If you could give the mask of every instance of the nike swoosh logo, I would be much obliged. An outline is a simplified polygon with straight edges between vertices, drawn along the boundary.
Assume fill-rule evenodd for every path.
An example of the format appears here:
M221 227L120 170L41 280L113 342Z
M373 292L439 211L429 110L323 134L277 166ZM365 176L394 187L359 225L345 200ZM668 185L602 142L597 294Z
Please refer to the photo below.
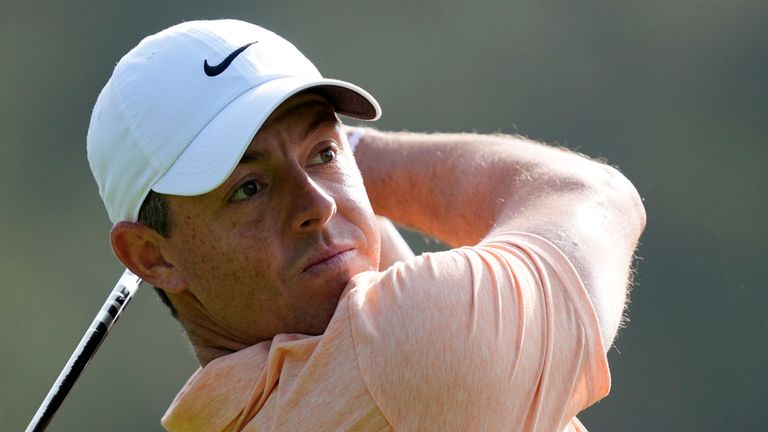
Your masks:
M259 41L255 41L247 44L239 48L231 53L220 63L218 65L212 66L208 64L207 59L204 62L204 71L207 76L212 77L218 76L226 70L236 57L251 45Z

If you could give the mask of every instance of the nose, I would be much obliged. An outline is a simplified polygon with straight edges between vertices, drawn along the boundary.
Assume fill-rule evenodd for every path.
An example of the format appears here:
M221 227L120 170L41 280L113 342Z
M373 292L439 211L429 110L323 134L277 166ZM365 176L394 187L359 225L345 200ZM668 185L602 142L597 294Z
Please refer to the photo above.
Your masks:
M295 231L309 231L321 228L327 223L336 212L337 208L335 200L326 190L305 172L297 173L293 185L294 193L288 195L290 213L289 218L291 226Z

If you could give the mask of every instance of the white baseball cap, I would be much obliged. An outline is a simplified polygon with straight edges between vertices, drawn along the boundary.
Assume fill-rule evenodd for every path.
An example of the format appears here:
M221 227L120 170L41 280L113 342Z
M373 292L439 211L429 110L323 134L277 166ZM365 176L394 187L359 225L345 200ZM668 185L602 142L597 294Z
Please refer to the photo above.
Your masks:
M234 169L262 124L283 101L304 90L311 89L327 98L334 106L337 113L362 120L377 120L381 113L379 104L367 91L347 82L323 78L315 66L290 43L274 33L252 24L235 20L188 22L174 26L146 38L120 60L98 98L93 111L87 137L88 160L111 221L137 221L140 208L150 190L166 194L192 196L209 192L224 182Z

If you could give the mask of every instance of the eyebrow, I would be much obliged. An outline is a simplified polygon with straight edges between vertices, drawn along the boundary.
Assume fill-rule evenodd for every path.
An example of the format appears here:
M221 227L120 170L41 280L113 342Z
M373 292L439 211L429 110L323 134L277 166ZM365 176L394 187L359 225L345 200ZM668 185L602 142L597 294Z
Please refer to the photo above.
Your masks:
M268 160L269 156L257 150L249 149L243 154L238 164L245 164L253 162L262 162Z
M309 124L305 130L303 135L303 139L307 138L310 134L314 132L318 129L323 125L327 123L331 123L337 125L340 123L338 118L334 112L326 110L317 113L313 121Z

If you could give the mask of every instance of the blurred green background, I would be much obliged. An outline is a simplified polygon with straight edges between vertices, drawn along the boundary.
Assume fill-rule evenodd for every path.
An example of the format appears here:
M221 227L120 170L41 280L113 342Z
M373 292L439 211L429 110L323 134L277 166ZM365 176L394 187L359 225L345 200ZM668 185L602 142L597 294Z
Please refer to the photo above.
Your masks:
M768 147L764 144L768 130L768 1L616 1L327 1L134 1L128 2L3 0L0 6L0 347L0 431L23 430L121 272L108 244L109 223L85 160L85 136L92 105L118 59L144 36L181 21L200 18L234 17L258 23L289 38L328 76L347 79L369 89L381 102L385 113L377 128L516 133L575 149L619 166L644 196L649 222L639 252L638 271L629 314L630 322L609 354L613 377L612 394L580 416L590 431L759 431L768 423L768 316L766 312L768 243ZM159 418L196 364L184 339L150 288L138 294L50 426L51 431L160 431Z

